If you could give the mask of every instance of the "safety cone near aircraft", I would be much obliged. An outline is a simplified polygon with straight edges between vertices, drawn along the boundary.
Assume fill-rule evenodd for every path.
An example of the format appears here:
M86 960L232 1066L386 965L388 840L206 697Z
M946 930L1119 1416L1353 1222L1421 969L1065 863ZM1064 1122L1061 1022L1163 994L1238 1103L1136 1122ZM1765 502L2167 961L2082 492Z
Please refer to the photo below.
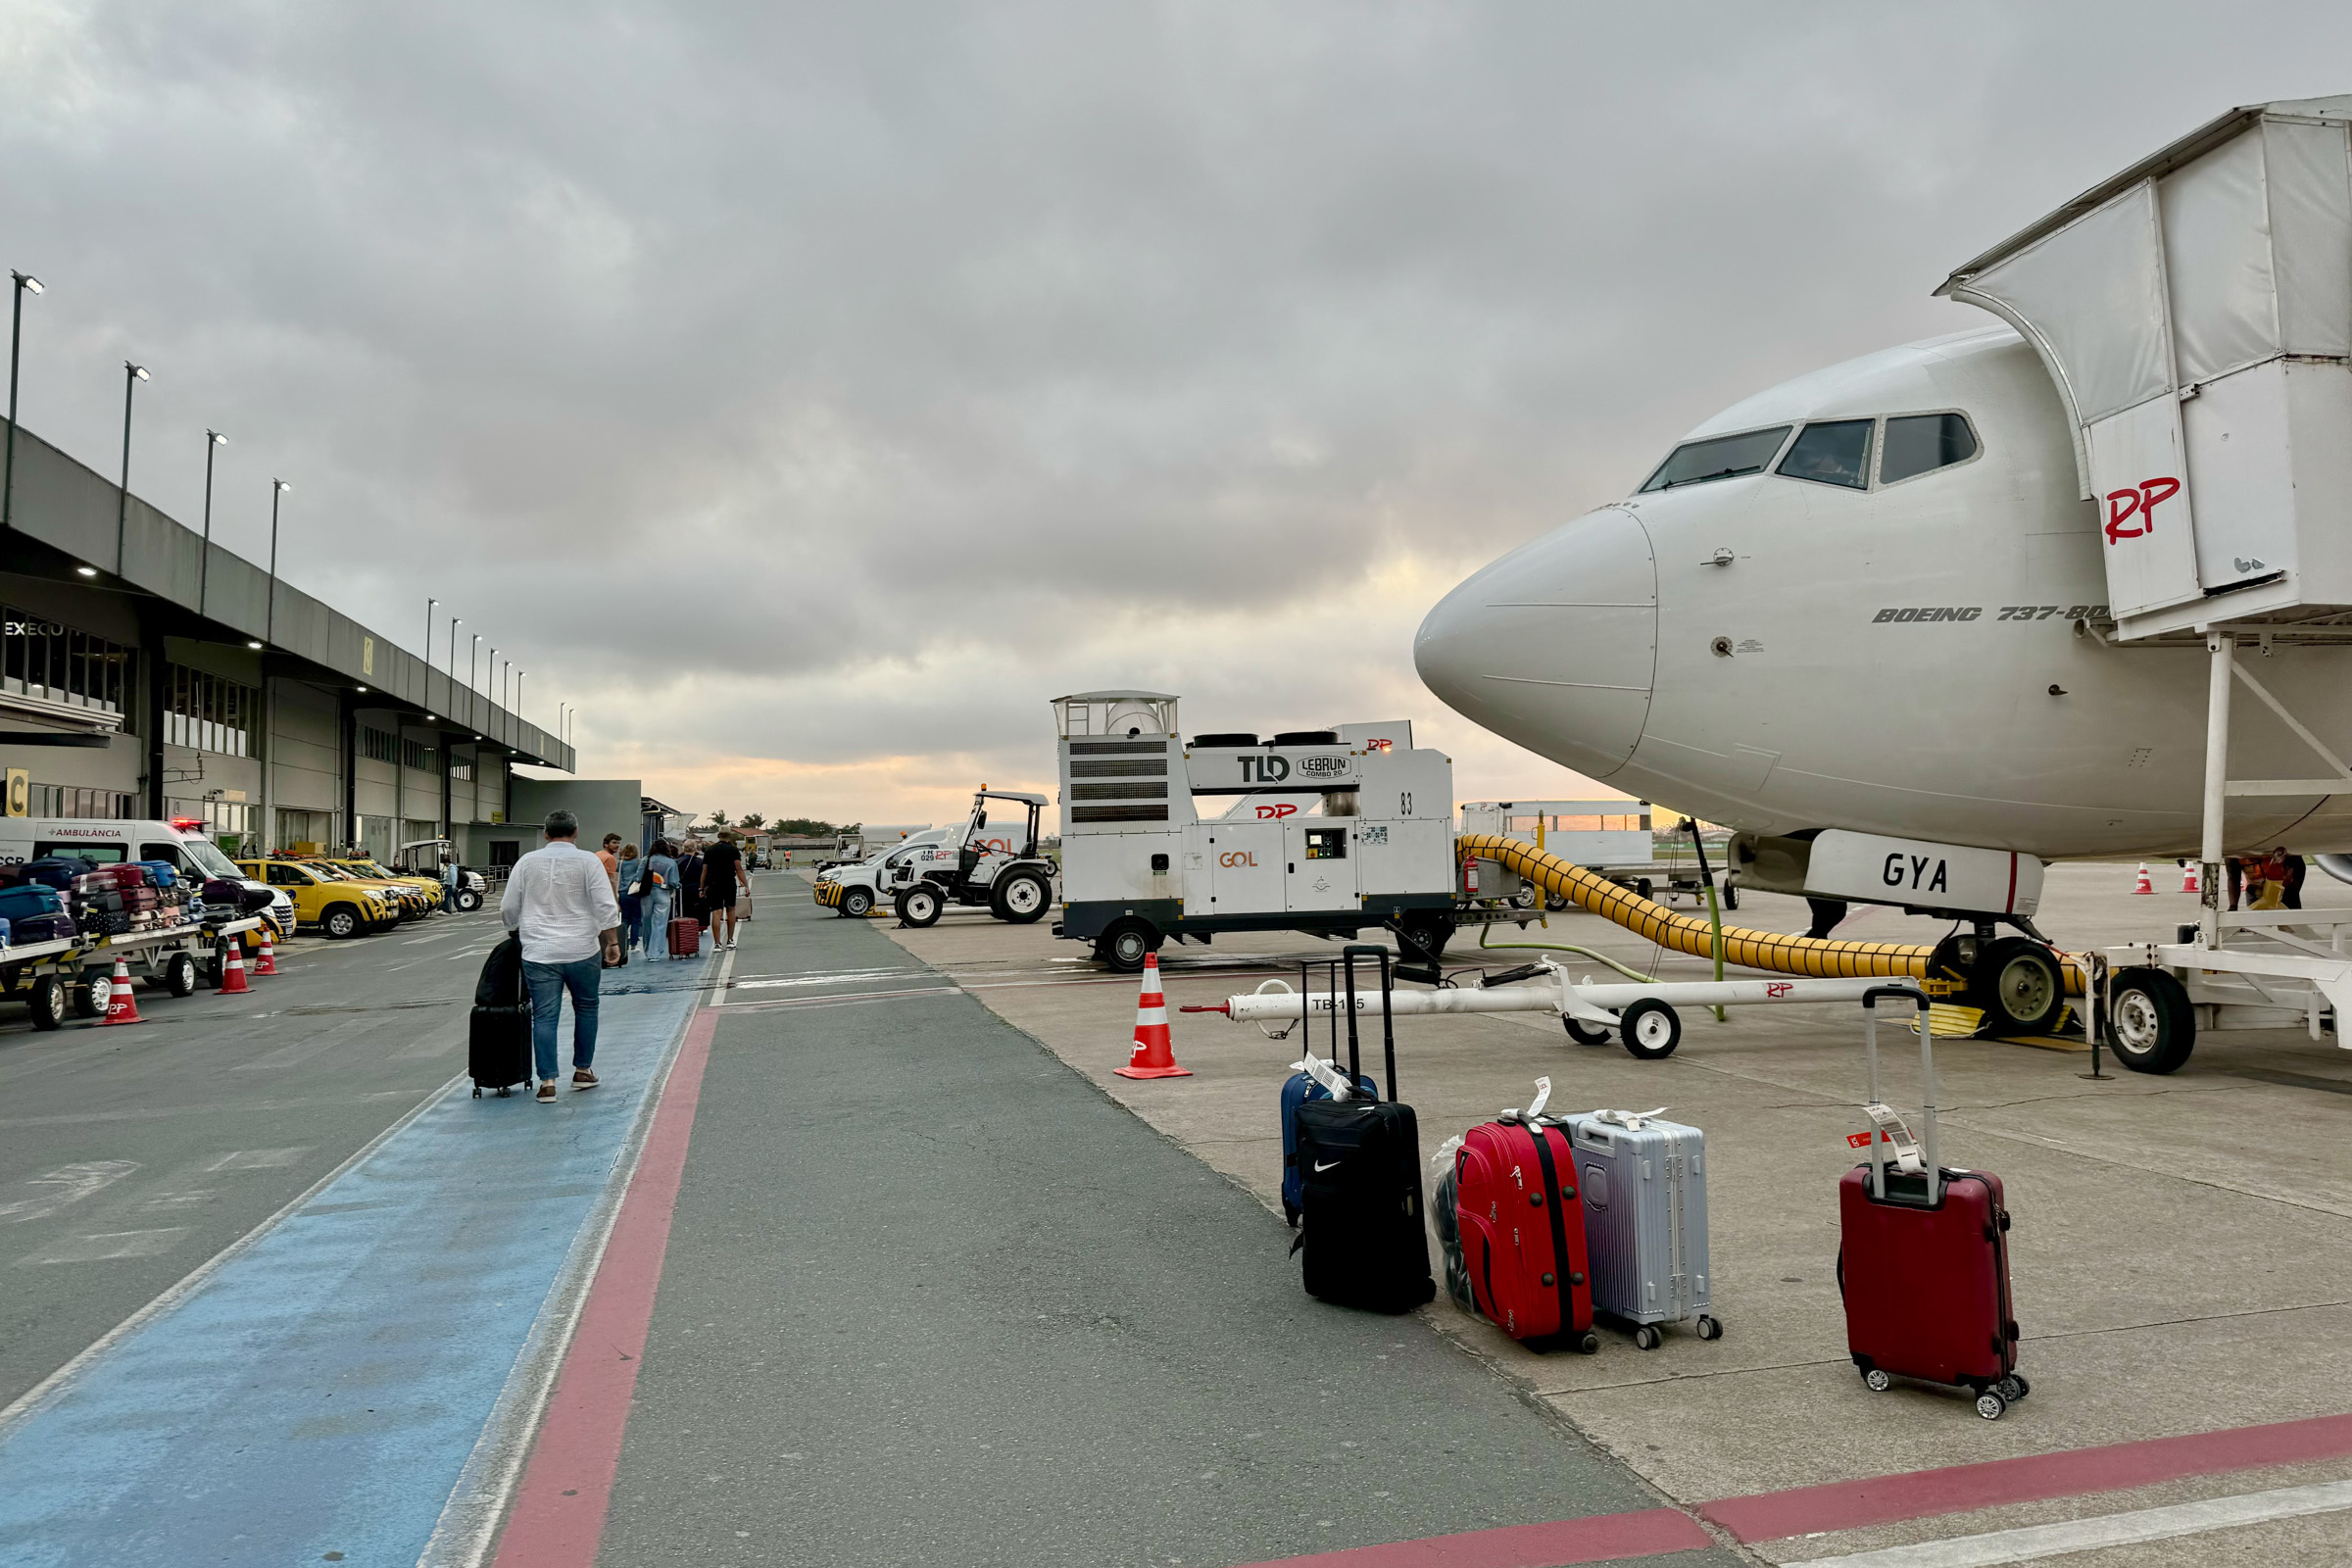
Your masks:
M2194 861L2184 862L2181 892L2189 894L2197 894L2201 892L2199 864Z
M2138 868L2135 887L2132 891L2136 895L2148 895L2154 893L2149 870L2143 862Z
M225 956L222 982L219 988L220 994L244 994L250 991L241 956L241 944L231 939L224 944Z
M136 1005L134 994L125 959L118 956L112 975L110 996L104 1018L106 1024L128 1024L142 1021Z
M1167 1015L1155 953L1147 953L1142 978L1133 1050L1129 1063L1113 1070L1119 1075L1137 1079L1164 1078L1193 1075L1174 1062Z
M271 976L278 973L274 962L273 940L270 931L266 925L261 932L262 944L253 972L255 976Z

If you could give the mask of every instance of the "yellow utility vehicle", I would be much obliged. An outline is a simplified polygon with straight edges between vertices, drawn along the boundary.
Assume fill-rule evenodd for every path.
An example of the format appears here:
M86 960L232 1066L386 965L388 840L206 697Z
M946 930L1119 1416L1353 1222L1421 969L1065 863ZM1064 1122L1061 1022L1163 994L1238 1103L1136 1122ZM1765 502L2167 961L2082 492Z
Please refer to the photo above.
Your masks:
M440 907L443 896L441 885L436 878L394 871L369 857L326 857L322 861L356 877L404 889L404 900L412 905L420 904L422 912L429 913Z
M400 909L383 887L360 882L333 868L281 859L242 859L236 862L242 874L287 894L294 906L298 926L314 929L335 940L388 930L399 923Z

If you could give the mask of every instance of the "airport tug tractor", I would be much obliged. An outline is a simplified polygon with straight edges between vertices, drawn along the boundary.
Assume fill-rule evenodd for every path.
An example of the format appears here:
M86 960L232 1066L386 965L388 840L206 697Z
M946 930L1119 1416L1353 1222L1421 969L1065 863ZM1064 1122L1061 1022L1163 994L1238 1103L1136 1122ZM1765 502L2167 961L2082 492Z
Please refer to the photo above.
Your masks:
M1137 972L1165 940L1207 942L1221 932L1290 930L1345 939L1381 926L1396 932L1406 961L1398 973L1435 982L1438 959L1455 927L1451 760L1437 751L1414 749L1409 721L1363 723L1275 734L1212 733L1181 737L1176 696L1139 691L1100 691L1055 698L1062 811L1062 914L1054 934L1091 945L1098 960L1118 972Z
M906 858L890 863L895 911L904 925L920 929L935 924L948 905L988 908L997 918L1013 924L1031 924L1043 916L1052 904L1055 873L1054 863L1040 854L1040 822L1047 798L1035 794L991 790L984 784L977 793L962 839L951 858ZM1026 829L990 837L988 804L993 799L1025 808Z

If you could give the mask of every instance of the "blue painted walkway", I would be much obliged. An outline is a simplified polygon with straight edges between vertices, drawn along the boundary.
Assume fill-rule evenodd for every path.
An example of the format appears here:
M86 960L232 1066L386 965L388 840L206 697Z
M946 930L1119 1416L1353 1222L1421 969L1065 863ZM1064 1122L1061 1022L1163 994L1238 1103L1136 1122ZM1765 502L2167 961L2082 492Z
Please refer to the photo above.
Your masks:
M424 1550L564 1264L609 1188L644 1102L715 964L659 975L610 976L596 1062L605 1086L544 1107L526 1097L473 1099L463 1085L439 1100L189 1294L92 1359L0 1437L0 1563L15 1568L344 1562L408 1567Z

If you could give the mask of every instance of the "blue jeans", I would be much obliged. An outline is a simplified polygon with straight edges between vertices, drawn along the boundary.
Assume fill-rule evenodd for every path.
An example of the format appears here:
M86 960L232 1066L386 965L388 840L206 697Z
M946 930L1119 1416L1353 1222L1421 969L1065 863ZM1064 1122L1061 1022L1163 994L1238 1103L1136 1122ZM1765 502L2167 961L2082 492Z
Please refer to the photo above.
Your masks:
M651 957L658 945L666 954L666 929L670 916L672 896L670 890L663 888L642 896L644 952Z
M623 895L618 899L622 930L622 945L624 950L638 946L643 934L644 906L642 898Z
M558 1066L558 1033L562 999L566 990L570 994L574 1015L573 1065L578 1069L592 1065L597 1035L601 963L598 956L553 964L525 961L522 966L531 999L533 1046L537 1075L542 1081L556 1078Z

